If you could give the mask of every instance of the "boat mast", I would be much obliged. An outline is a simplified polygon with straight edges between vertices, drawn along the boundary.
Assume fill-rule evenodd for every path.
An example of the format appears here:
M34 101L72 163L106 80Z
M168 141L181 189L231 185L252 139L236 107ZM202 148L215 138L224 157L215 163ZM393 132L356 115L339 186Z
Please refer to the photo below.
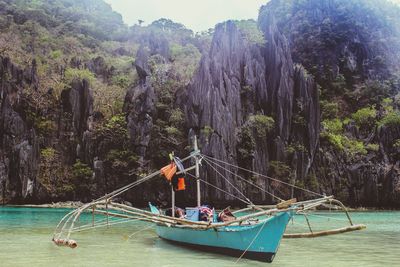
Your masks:
M171 216L174 217L175 217L175 193L172 183L171 186L171 207L172 205L171 210ZM172 162L174 158L173 153L173 152L169 154L169 155L171 162Z
M199 162L199 158L197 154L196 153L195 160L195 173L197 188L197 207L200 207L201 205L201 198L200 185ZM199 152L198 147L197 138L196 134L194 137L194 153L195 153Z
M195 134L194 139L194 149L193 153L195 158L195 173L197 188L197 207L200 207L201 205L200 177L199 170L200 160L198 155L200 152L198 148L197 136ZM175 192L172 186L171 187L171 207L172 217L175 217ZM173 159L173 155L170 155L171 160ZM191 167L186 170L194 169ZM177 172L180 173L182 172Z

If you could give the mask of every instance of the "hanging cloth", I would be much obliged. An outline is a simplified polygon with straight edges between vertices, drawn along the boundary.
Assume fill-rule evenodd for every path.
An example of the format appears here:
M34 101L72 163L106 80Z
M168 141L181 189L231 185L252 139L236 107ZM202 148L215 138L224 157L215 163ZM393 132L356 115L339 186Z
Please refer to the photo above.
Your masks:
M187 189L186 188L185 182L185 178L183 177L179 178L178 179L177 190L175 191L179 191Z
M173 176L174 176L177 170L176 164L174 162L170 162L172 163L164 167L160 170L160 173L165 176L166 180L167 179L170 183Z
M179 177L176 175L175 174L171 180L171 184L173 188L174 191L181 191L186 189L185 178L183 177Z

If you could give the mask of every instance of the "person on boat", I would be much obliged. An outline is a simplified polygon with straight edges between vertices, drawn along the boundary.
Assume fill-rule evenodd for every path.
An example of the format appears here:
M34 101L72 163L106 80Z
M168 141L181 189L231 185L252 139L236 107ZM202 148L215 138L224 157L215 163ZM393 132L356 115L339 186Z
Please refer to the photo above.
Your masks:
M218 214L218 222L226 222L235 220L236 218L230 210L230 207L227 207Z
M214 209L207 205L204 205L199 207L199 220L202 221L213 222Z
M182 219L185 218L186 213L184 209L176 207L175 210L175 216Z
M181 218L181 219L185 218L186 213L184 209L177 207L175 207L175 217L177 218ZM172 208L170 208L165 211L165 215L170 216L172 216Z

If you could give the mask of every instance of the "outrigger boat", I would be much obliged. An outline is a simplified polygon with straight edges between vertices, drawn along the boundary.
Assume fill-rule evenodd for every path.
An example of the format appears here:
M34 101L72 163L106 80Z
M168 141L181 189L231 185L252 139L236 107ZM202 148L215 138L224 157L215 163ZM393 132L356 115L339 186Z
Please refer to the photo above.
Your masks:
M250 182L231 171L233 167L255 173L250 171L202 154L197 146L197 138L194 136L194 151L187 157L181 160L174 156L171 165L178 166L177 174L186 174L196 179L197 191L197 207L185 209L193 214L189 216L177 217L175 207L175 191L171 186L171 215L167 215L150 203L150 211L115 202L116 197L152 179L157 178L162 174L167 175L164 168L114 191L90 203L85 204L65 215L56 227L52 240L55 244L62 246L77 247L77 242L71 239L71 233L122 223L137 221L154 222L157 234L161 238L188 247L238 256L237 262L243 257L268 262L272 262L277 251L282 238L294 238L315 237L335 234L364 229L365 225L354 225L346 209L342 203L331 196L323 196L310 200L297 202L296 199L283 200L257 185ZM202 221L198 215L201 205L200 183L203 182L217 189L229 194L229 193L215 186L200 178L200 165L207 164L222 176L216 168L222 168L256 188L269 194L280 201L278 204L266 206L255 205L238 190L240 197L230 194L249 205L245 208L231 213L229 220L218 220L215 211L208 221ZM342 228L317 232L313 232L306 213L324 205L336 205L346 213L350 226ZM295 214L306 216L310 233L285 234L287 224ZM87 212L92 212L92 222L85 225L77 226L80 215ZM195 165L184 168L184 163L193 160ZM288 185L294 186L264 175L259 175ZM103 219L96 221L95 216L103 215ZM311 192L305 188L301 190ZM195 171L194 175L189 172Z

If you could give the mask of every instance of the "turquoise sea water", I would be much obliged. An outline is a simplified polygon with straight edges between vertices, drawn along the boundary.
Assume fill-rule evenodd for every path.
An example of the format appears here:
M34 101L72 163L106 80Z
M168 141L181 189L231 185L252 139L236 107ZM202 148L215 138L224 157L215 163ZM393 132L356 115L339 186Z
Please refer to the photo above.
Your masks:
M400 266L400 212L355 212L351 214L355 223L362 223L368 225L366 230L332 236L309 239L283 239L277 255L272 264L243 259L235 265L236 258L183 248L167 243L156 236L154 229L150 228L148 224L137 222L116 225L109 228L99 228L88 231L76 233L71 237L78 242L78 248L74 249L56 246L50 241L54 228L58 222L68 210L63 209L0 207L0 266L39 266L43 267L50 266L155 266L159 267L180 266L190 267L235 266L382 266ZM340 213L319 212L316 216L310 217L314 230L338 227L346 225L344 214ZM297 217L288 226L287 232L296 232L306 230L304 218ZM88 215L81 219L83 224L92 217ZM130 234L134 234L131 238L127 239Z

